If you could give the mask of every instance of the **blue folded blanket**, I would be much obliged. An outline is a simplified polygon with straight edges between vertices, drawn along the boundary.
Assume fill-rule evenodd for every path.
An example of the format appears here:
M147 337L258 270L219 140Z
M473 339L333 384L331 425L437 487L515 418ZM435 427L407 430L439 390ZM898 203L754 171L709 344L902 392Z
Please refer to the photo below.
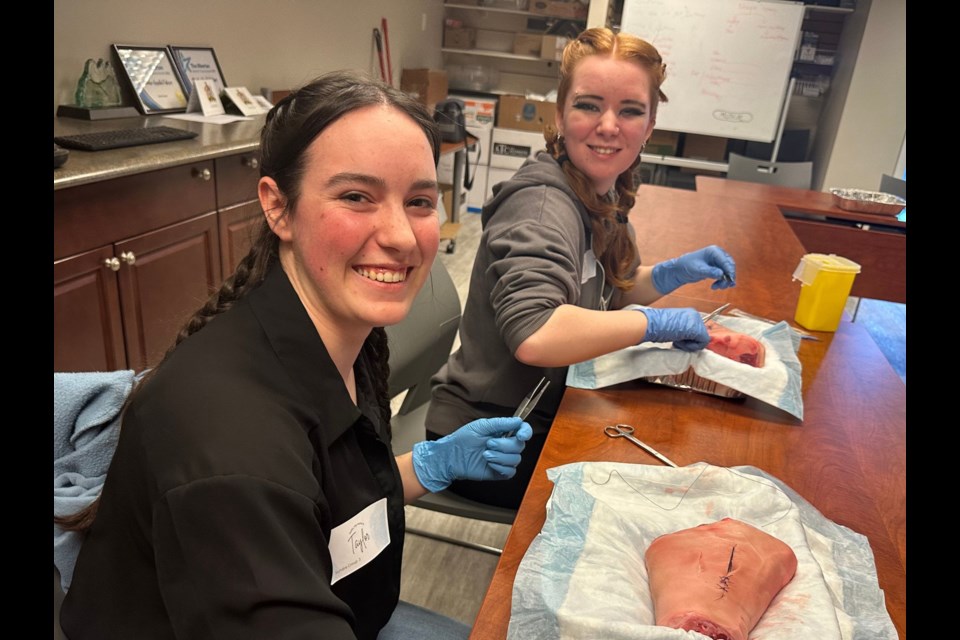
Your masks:
M119 435L120 411L135 382L135 373L131 370L110 372L54 373L54 516L71 515L93 502L100 493ZM54 563L60 573L62 587L66 592L71 581L75 561L83 539L82 534L64 531L54 524Z

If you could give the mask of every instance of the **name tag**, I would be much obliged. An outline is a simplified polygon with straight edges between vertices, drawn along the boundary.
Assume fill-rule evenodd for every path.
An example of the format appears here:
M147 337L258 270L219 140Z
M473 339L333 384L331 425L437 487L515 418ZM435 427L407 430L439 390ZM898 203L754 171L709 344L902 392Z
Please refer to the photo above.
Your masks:
M588 249L583 257L581 284L584 284L588 281L596 276L598 262L592 249Z
M351 519L334 528L331 532L328 548L333 562L333 571L332 584L360 569L379 555L390 543L390 537L387 514L387 499L383 498L368 506Z

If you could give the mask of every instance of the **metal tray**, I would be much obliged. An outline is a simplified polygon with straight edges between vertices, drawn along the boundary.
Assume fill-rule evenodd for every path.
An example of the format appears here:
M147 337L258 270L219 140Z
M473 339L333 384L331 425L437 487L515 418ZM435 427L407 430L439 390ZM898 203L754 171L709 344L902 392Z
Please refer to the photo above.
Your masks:
M857 189L846 189L834 188L829 191L833 195L834 203L840 208L846 210L880 215L895 216L899 214L907 204L903 198L887 193Z

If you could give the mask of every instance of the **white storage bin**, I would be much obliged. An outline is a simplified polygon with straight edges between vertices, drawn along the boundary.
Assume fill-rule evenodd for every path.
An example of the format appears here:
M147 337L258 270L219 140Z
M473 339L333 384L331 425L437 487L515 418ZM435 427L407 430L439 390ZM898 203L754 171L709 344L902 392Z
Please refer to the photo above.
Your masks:
M525 131L495 127L493 131L490 163L491 167L514 170L520 167L526 159L535 157L538 152L545 150L546 144L542 133Z

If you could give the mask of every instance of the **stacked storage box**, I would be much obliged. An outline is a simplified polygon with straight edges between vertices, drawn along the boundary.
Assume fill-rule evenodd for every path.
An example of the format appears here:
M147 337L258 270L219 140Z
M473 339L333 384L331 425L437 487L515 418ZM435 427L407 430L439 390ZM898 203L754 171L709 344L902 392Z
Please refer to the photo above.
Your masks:
M519 96L506 95L501 97L497 118L497 126L493 129L492 148L486 193L488 199L492 194L493 186L511 177L524 162L546 148L543 132L543 126L554 122L555 104L529 99Z
M510 178L523 163L529 158L533 158L539 152L545 150L545 141L542 133L497 127L493 129L492 149L486 194L487 199L492 195L493 186Z

